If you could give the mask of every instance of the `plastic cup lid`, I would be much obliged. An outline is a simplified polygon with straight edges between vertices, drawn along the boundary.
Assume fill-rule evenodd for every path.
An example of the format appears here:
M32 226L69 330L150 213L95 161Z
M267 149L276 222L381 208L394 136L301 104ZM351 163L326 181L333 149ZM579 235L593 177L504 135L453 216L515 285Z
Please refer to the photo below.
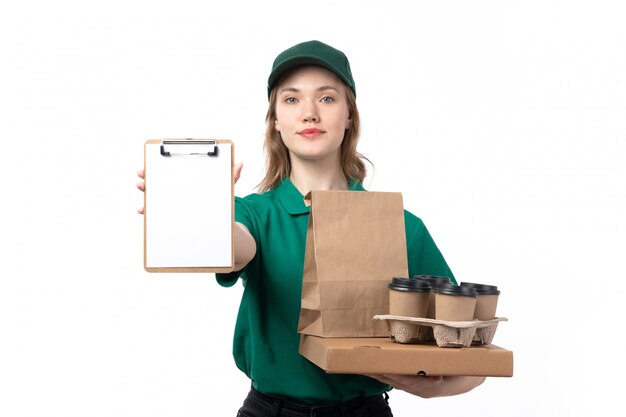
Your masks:
M421 280L430 283L431 287L436 288L438 285L447 283L452 284L452 282L450 278L449 277L432 275L416 275L411 279L416 280Z
M424 292L431 291L431 286L428 282L399 277L394 277L390 283L388 284L388 288L395 290L401 291Z
M437 292L441 294L450 295L477 297L478 293L476 291L473 287L456 285L452 284L440 284L436 289Z
M467 282L461 282L460 285L461 286L474 288L479 295L494 295L500 294L500 292L495 285L490 285L477 283Z

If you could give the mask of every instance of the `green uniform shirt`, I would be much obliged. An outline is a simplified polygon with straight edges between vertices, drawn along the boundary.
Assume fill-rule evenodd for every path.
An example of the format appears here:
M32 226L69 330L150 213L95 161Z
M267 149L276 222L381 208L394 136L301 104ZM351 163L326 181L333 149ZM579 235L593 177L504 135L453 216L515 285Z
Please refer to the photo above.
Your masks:
M299 317L306 237L310 208L305 205L303 196L289 180L285 179L278 187L262 194L252 194L244 198L235 198L235 220L245 225L255 239L257 248L255 258L241 271L225 274L217 274L218 283L225 287L232 286L241 275L245 287L236 323L233 347L233 353L236 364L252 381L257 390L268 395L289 398L297 402L309 404L330 403L349 400L361 396L375 395L390 390L389 386L365 376L328 374L299 354L299 335L297 331ZM421 220L405 210L405 218L409 271L410 276L418 274L441 275L453 278L451 271ZM365 191L359 182L350 183L349 189L355 191Z

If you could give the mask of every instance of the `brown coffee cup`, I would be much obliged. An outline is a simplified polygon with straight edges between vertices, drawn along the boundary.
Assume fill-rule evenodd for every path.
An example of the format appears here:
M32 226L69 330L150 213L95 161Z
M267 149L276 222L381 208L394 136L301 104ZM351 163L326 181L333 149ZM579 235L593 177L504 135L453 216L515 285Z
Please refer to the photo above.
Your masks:
M435 296L437 287L442 284L452 284L450 277L431 275L416 275L411 279L415 280L419 280L428 282L433 290L430 294L428 305L428 309L426 314L426 318L435 319L436 298Z
M436 301L436 288L442 284L453 284L449 277L433 275L416 275L411 279L416 280L427 281L431 286L432 290L429 298L426 318L435 319ZM420 326L418 337L420 342L435 342L433 328L429 326Z
M413 280L406 278L393 278L388 285L389 291L389 297L390 315L414 318L425 317L427 311L429 298L431 291L430 285L426 282ZM390 335L393 341L404 343L414 343L419 340L418 336L423 326L417 324L404 321L392 321L390 325Z
M497 305L500 292L495 285L491 285L467 282L461 282L461 286L474 288L477 293L477 300L474 315L474 319L481 320L490 320L496 318Z
M389 290L389 297L390 315L394 315L408 317L426 317L428 307L428 303L431 292L431 287L427 282L395 277L388 285Z
M477 294L474 288L447 284L441 284L436 290L436 302L435 319L447 321L472 321L474 318L474 313L476 305Z

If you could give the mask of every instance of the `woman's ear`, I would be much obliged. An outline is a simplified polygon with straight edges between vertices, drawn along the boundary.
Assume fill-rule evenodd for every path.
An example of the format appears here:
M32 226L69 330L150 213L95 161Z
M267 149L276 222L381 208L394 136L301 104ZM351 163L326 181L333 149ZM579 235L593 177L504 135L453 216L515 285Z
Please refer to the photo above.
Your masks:
M352 126L352 118L350 114L347 119L346 119L345 130L349 130Z
M275 119L274 124L274 129L279 132L280 132L280 130L279 123L277 119Z

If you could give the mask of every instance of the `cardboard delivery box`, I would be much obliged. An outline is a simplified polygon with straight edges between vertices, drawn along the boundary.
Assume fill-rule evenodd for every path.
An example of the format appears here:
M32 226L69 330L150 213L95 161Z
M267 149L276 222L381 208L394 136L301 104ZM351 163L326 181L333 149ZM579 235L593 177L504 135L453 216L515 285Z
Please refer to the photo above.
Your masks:
M390 338L379 337L373 338L325 338L301 334L300 354L328 373L349 374L396 374L442 376L488 376L511 377L513 373L513 352L491 344L487 345L458 348L442 348L435 345L423 344L405 344L393 342Z

